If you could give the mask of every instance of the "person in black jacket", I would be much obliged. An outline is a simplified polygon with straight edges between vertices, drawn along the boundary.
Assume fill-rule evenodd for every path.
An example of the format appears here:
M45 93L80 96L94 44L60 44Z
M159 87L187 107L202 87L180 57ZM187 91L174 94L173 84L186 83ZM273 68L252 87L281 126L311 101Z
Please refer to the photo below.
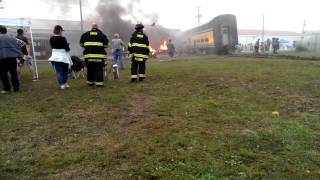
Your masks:
M107 54L105 48L109 47L108 46L108 39L106 35L100 30L99 29L97 24L93 22L92 27L92 29L82 35L80 40L80 44L84 49L84 50L83 54L86 62L87 70L87 82L89 86L93 86L94 84L98 87L100 87L104 85L103 81L104 81L103 69L105 65L105 59L107 58Z
M131 71L131 81L129 82L136 82L139 77L139 81L143 81L146 77L145 73L146 67L146 61L149 57L150 50L149 49L149 43L148 36L142 32L144 27L142 24L137 24L135 27L136 31L133 33L129 43L128 44L128 48L129 54L132 58Z
M15 92L19 91L19 87L20 85L17 70L17 58L21 58L22 57L22 53L20 49L21 48L26 45L23 41L13 38L7 35L7 30L5 26L0 25L0 75L3 86L3 90L1 92L2 94L6 94L10 92L11 88L8 76L8 72L10 73L11 77L11 81L13 88L14 92Z

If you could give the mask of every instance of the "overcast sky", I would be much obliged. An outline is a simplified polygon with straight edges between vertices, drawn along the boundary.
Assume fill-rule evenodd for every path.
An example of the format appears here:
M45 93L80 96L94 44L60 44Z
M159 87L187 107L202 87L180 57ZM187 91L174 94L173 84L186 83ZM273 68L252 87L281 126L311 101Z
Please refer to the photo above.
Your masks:
M272 30L284 30L302 32L303 22L306 19L306 30L320 30L320 15L319 11L320 5L320 0L275 0L140 0L140 6L137 7L141 9L147 14L156 13L159 15L159 23L165 27L185 30L197 26L197 18L196 20L197 11L196 7L201 7L201 23L207 22L216 16L222 14L236 14L238 21L238 27L242 29L262 29L262 16L265 15L265 29ZM78 6L70 6L70 12L67 16L61 15L57 9L50 7L42 0L3 0L5 3L5 9L0 11L0 17L27 17L45 19L45 18L56 19L79 20ZM84 13L84 17L89 18L98 0L89 0L90 4L85 4ZM122 0L126 2L131 0ZM143 23L143 16L141 20ZM78 0L73 1L78 2Z

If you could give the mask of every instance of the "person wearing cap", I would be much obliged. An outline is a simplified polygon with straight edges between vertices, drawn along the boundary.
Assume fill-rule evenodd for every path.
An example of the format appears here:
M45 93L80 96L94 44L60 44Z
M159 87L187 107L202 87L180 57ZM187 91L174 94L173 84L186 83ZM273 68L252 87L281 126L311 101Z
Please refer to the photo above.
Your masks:
M142 24L137 24L135 27L136 31L133 33L129 43L128 44L128 48L129 54L132 58L131 71L131 81L129 82L136 82L139 78L139 81L143 81L146 77L145 73L146 67L146 61L149 57L150 50L149 49L149 43L148 36L142 32L144 27Z
M49 62L51 62L54 68L55 68L57 80L60 86L60 89L63 90L70 87L67 82L68 78L68 72L69 68L72 64L72 61L70 56L68 52L70 51L69 43L68 43L66 38L62 35L63 30L62 26L58 25L57 24L54 28L53 35L50 39L50 43L52 50L52 54L50 58L49 57Z
M104 76L103 69L105 65L105 59L107 58L107 54L105 48L107 48L109 42L107 36L100 30L99 29L97 24L93 22L92 27L93 28L89 31L83 34L80 39L80 44L84 49L84 50L83 54L86 62L87 70L87 84L90 86L97 85L95 86L100 87L104 85Z
M8 72L10 73L11 77L11 83L13 87L13 91L15 92L19 91L20 84L19 81L17 70L17 58L21 58L23 55L20 50L25 44L24 42L20 40L7 35L7 28L4 26L0 25L0 75L3 86L3 90L1 92L2 94L6 94L10 92L11 90L11 86L9 81Z
M116 64L117 64L119 60L120 65L120 69L124 69L123 57L123 53L124 47L125 46L123 42L120 38L118 33L117 33L113 35L115 36L114 37L111 42L113 57L115 65Z
M24 56L23 58L19 58L19 63L17 67L17 71L19 75L21 71L21 67L23 66L24 62L25 60L27 64L30 72L32 76L32 81L36 81L37 79L37 78L34 67L33 66L32 57L30 55L30 51L29 42L27 38L27 37L24 36L24 32L23 29L18 29L16 38L21 40L26 43L26 46L23 46L21 49L22 52Z

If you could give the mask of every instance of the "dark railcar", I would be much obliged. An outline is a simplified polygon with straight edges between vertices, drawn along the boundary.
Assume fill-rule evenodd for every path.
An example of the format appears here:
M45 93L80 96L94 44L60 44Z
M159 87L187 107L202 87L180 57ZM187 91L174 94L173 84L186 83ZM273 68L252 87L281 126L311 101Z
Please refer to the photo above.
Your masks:
M199 53L210 54L210 53L225 54L230 52L234 50L236 45L238 44L238 38L237 23L236 16L230 14L221 15L216 17L208 23L187 31L184 34L185 43L187 48L189 52L195 53Z

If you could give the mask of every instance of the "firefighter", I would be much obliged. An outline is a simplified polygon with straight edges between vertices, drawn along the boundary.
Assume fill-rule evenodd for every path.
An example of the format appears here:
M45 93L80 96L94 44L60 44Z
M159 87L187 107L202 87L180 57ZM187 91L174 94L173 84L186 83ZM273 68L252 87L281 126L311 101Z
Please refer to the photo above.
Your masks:
M149 43L148 36L142 32L144 27L142 24L137 24L135 27L136 31L132 34L132 36L128 45L129 56L132 57L131 72L131 81L129 82L136 82L139 78L139 81L143 81L146 77L145 73L146 67L146 60L148 59L150 51L149 48Z
M107 48L108 44L108 40L106 35L100 30L99 29L97 24L93 22L91 31L89 31L85 33L81 36L80 42L80 46L84 47L84 51L83 54L86 62L87 70L87 82L89 86L93 86L94 84L98 87L99 87L103 86L104 76L103 69L105 65L105 59L107 58L107 54L105 48Z

